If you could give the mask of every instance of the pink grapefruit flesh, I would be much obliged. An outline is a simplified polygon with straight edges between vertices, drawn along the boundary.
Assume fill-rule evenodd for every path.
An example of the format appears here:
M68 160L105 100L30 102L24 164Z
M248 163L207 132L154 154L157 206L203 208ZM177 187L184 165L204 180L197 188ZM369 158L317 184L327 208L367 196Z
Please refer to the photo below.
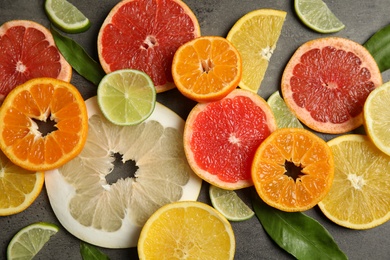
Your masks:
M198 103L191 111L186 121L184 133L184 145L187 159L194 172L202 179L220 188L232 190L248 187L253 185L251 177L251 163L256 150L263 140L271 134L276 128L276 122L269 106L260 96L247 90L235 89L227 96L219 101L206 103Z
M363 124L363 105L369 93L374 89L382 84L382 77L376 62L367 50L361 45L351 40L337 37L330 37L309 41L297 49L285 68L282 78L282 94L287 105L301 121L310 128L319 132L335 134L348 132Z
M125 0L120 2L110 11L101 28L98 37L98 49L99 59L106 73L121 69L128 68L137 69L142 71L149 75L154 82L157 92L162 92L171 89L175 87L171 73L171 66L174 54L181 45L199 36L200 36L200 27L195 16L188 6L183 2L179 0L153 0L149 1L137 0Z
M56 78L67 82L71 81L72 69L57 49L53 38L49 30L43 26L35 22L26 20L13 20L3 24L0 28L0 101L2 101L9 92L17 86L33 78L44 77Z

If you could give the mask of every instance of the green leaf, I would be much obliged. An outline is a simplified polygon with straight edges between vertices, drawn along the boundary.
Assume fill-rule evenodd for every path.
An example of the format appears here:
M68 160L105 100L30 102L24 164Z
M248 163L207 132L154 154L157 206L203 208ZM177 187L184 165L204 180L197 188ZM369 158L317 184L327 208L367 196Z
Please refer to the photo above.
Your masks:
M70 38L62 35L55 29L54 29L52 25L50 29L57 47L61 53L74 70L78 72L82 76L96 85L98 85L102 78L104 77L105 73L102 68L101 65L91 58L88 54L80 45Z
M390 69L390 24L379 30L366 41L363 46L368 50L375 60L376 61L381 72L383 72L389 69Z
M263 227L270 237L283 249L298 259L304 260L321 259L330 259L334 260L341 259L348 259L346 255L341 251L330 234L320 223L300 212L284 212L267 205L257 196L253 196L253 204L254 210Z
M101 252L95 247L89 244L82 242L80 244L80 252L83 259L84 260L109 260L109 257Z

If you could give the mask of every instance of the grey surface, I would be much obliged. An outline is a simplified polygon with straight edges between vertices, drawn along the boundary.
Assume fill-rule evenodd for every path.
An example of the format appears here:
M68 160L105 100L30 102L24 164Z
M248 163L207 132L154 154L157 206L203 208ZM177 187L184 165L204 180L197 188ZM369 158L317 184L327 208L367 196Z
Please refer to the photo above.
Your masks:
M266 99L272 93L279 88L281 75L284 67L296 48L306 41L316 38L329 36L316 33L306 28L298 19L293 10L293 0L184 0L196 14L201 27L202 35L214 35L225 36L235 21L248 12L259 8L270 8L284 10L288 13L276 50L273 55L259 94ZM324 0L328 5L347 27L340 32L332 35L348 38L362 44L376 31L389 23L390 0L350 0L338 1ZM332 235L340 247L350 259L390 259L390 248L389 244L390 228L389 222L371 230L359 231L343 228L331 222L316 208L305 212L319 221ZM235 259L294 259L290 255L281 250L267 235L255 217L245 222L232 223L236 238L237 249ZM18 230L31 223L39 221L51 222L60 225L53 213L49 204L46 193L44 189L37 200L25 211L16 215L4 217L0 217L0 259L5 259L6 248L11 238ZM71 0L75 5L91 19L92 26L87 32L70 36L84 47L93 58L97 59L96 43L98 31L105 17L118 0ZM43 9L44 0L0 0L0 24L13 19L30 19L49 27L49 23ZM62 228L40 252L36 259L81 259L79 248L80 241ZM195 103L185 98L176 90L172 90L165 93L158 94L158 100L176 112L184 119ZM96 87L82 78L75 72L71 82L80 89L85 99L96 95ZM105 249L100 249L112 259L137 259L137 248L125 249ZM208 185L203 184L199 200L210 204L207 193ZM249 189L239 191L240 196L249 203ZM383 73L384 81L389 81L389 73ZM326 140L333 136L324 136Z

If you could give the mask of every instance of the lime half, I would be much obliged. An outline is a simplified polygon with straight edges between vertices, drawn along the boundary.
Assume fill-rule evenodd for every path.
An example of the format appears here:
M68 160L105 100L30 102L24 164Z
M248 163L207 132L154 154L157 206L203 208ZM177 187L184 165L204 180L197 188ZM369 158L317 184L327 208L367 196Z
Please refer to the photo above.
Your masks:
M324 33L333 33L342 30L345 26L333 13L328 7L322 0L295 0L294 4L295 10L298 16L305 25L317 32Z
M45 10L48 17L53 24L60 29L65 32L70 33L78 33L86 31L90 26L90 22L88 18L79 10L72 4L65 0L45 0Z
M99 84L97 92L97 99L99 107L106 118L111 122L117 125L135 125L140 123L147 119L152 113L155 107L156 101L156 91L152 80L147 74L139 70L127 69L123 69L112 72L103 77L103 78Z
M282 97L280 96L279 91L275 91L268 99L267 102L271 108L277 123L277 127L280 128L303 128L302 124L300 122L296 117L289 109L285 103Z
M251 218L254 214L251 208L249 208L233 190L225 190L212 185L210 185L209 189L209 193L212 205L218 211L230 221L243 221Z
M49 223L42 222L38 222L30 225L22 229L13 237L8 246L7 251L7 260L18 259L32 259L42 248L48 241L50 237L57 233L59 229L56 225Z

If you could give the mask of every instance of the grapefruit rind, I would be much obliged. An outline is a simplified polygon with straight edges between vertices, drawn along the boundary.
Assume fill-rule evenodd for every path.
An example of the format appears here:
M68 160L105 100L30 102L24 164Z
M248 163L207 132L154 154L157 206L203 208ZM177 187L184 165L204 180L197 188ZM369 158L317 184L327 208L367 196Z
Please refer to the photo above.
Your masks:
M289 82L294 75L294 70L297 64L299 64L302 56L307 52L314 49L321 49L327 46L329 46L349 52L353 53L361 60L360 68L364 67L367 68L371 75L370 79L373 83L375 88L382 85L382 76L376 63L369 52L361 45L351 40L338 37L326 37L308 41L300 46L295 52L286 66L282 76L282 87L281 85L282 95L286 104L299 120L308 127L318 132L332 134L341 134L355 129L363 124L363 104L361 107L361 111L357 116L351 117L349 114L350 119L345 122L336 124L329 122L320 122L313 119L311 112L300 106L296 103L293 97L294 93ZM324 109L324 107L318 107L318 109ZM359 100L362 104L365 101ZM309 76L314 76L310 74Z
M213 102L209 103L199 103L191 110L189 115L186 120L184 132L184 147L186 156L189 163L192 169L200 178L213 185L222 189L231 190L235 190L244 188L252 186L253 184L252 180L248 172L248 178L235 181L236 182L230 182L224 181L219 178L217 174L212 174L206 169L202 169L198 164L195 158L195 155L193 151L190 143L194 132L194 126L197 116L204 111L208 104L212 104ZM231 99L238 96L242 96L250 98L254 103L256 105L261 108L266 117L267 125L270 132L273 132L277 128L275 119L271 110L268 104L258 95L248 90L239 89L235 89L224 98L219 101L226 99ZM251 157L246 159L251 160ZM211 157L214 155L210 155Z
M121 227L115 231L107 231L80 224L72 215L69 208L69 202L77 193L74 186L68 182L58 169L47 172L45 175L45 180L46 188L51 206L56 216L60 222L68 231L81 240L95 245L107 248L127 248L136 246L142 226L137 223L129 217L130 208L126 208L126 213L122 219ZM184 122L179 116L169 109L157 102L154 110L152 114L145 122L154 120L159 122L162 126L175 128L181 133L184 128ZM197 200L199 195L202 181L194 173L190 174L188 182L183 187L183 192L180 200L186 200L190 201ZM88 115L90 117L97 115L103 117L97 103L96 96L86 100ZM102 186L107 187L107 182L102 180ZM131 193L128 197L131 198Z

